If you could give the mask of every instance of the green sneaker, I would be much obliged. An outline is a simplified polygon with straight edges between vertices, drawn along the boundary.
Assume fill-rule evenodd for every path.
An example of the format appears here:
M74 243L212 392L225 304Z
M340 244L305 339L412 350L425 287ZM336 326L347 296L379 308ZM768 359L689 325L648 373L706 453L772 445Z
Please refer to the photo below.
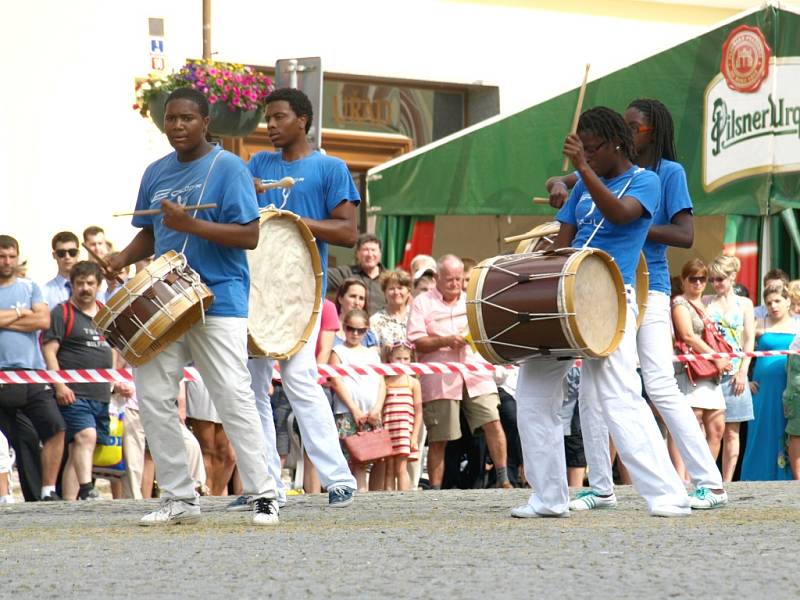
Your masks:
M606 497L598 495L594 490L587 491L579 492L574 500L570 501L569 506L570 511L578 511L589 510L597 508L614 508L618 505L616 497L613 493Z
M692 509L701 510L719 508L728 504L728 496L726 492L718 493L713 492L710 488L700 487L690 494L690 505Z

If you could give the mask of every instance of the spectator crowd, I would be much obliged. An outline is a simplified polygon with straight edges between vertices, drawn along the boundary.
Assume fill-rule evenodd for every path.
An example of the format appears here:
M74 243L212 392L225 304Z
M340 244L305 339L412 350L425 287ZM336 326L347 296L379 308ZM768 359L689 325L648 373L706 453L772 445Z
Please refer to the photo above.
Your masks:
M516 368L497 368L494 372L413 376L348 375L321 379L351 471L360 491L526 486L516 415ZM108 479L113 498L148 498L158 494L158 480L140 420L135 387L130 383L0 384L0 503L14 502L9 478L14 462L25 501L100 500L96 479ZM466 315L466 289L473 260L446 254L437 260L421 254L413 259L409 272L384 268L380 239L367 233L358 238L354 264L330 269L315 353L318 364L343 365L424 362L475 362L484 360L471 348ZM17 239L0 234L0 370L123 368L128 366L91 320L121 283L106 279L96 261L114 252L102 229L92 226L83 231L83 242L91 256L82 261L79 237L70 232L58 232L51 240L56 276L41 285L25 277ZM675 361L675 380L704 432L712 456L720 461L724 481L800 479L800 355L716 359L714 376L693 380L684 363ZM800 284L776 268L764 276L761 304L755 307L737 280L740 264L735 257L721 255L707 265L697 259L688 261L673 282L672 316L674 336L694 353L713 352L702 333L709 322L736 352L759 350L800 350ZM202 381L188 381L178 395L180 426L193 479L200 494L240 495L235 452ZM307 453L279 378L268 389L283 474L293 493L320 493L323 486ZM573 367L564 380L562 412L569 485L583 486L586 474L578 404L581 371ZM386 430L392 443L385 456L366 463L352 460L345 441L362 431ZM675 469L685 481L689 479L678 448L661 425ZM615 480L628 482L624 463L616 459Z

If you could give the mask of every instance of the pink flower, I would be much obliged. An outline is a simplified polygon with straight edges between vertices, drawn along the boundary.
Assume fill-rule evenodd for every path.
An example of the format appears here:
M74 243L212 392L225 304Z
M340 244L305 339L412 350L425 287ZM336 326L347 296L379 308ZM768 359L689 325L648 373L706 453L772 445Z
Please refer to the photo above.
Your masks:
M215 82L217 86L221 86L224 84L224 80L221 78L216 78Z
M215 76L219 73L218 69L212 67L208 69L208 71L209 75L214 76Z

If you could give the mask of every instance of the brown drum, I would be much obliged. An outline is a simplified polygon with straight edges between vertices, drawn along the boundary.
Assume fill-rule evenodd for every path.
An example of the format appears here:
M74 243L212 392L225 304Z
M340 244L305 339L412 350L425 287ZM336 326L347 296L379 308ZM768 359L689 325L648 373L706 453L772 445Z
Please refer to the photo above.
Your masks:
M105 306L98 311L93 320L97 328L103 332L109 343L120 351L124 359L132 366L142 365L179 338L201 318L213 301L213 294L194 270L189 267L183 254L170 250L150 264L126 283L109 298Z
M560 229L560 222L554 221L538 225L525 234L513 237L517 239L524 236L519 242L515 250L515 254L545 251L551 248ZM636 324L637 328L641 325L646 311L649 288L649 273L647 269L647 263L643 252L640 252L640 260L637 267L635 287L638 312Z
M492 364L512 363L536 356L600 358L607 356L617 348L624 334L626 318L626 297L622 276L612 258L601 250L564 248L553 252L504 255L482 261L472 272L467 292L467 314L470 334L479 353Z

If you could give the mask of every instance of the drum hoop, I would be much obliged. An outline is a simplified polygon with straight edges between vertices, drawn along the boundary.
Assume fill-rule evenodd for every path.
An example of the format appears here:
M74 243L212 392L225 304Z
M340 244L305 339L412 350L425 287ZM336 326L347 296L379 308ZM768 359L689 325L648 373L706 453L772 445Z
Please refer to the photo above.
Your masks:
M587 358L603 358L612 353L618 346L625 332L625 323L627 314L625 286L621 274L612 257L604 251L594 248L585 248L579 250L569 257L563 269L563 273L570 273L572 277L563 277L559 283L559 289L558 300L560 309L565 308L566 319L562 319L562 327L565 335L576 348L586 348L580 353ZM608 347L599 352L591 349L581 334L578 326L573 297L575 278L579 266L587 257L595 254L609 265L612 278L617 288L620 299L617 318L617 323L621 323L621 327L614 336Z
M497 256L485 259L475 266L470 275L467 290L467 298L466 307L468 328L474 344L479 353L484 359L493 364L506 364L512 362L499 356L494 350L491 345L485 341L487 336L483 323L482 309L479 307L480 301L476 299L481 297L486 277L492 264L504 256Z
M286 360L298 352L309 340L313 332L321 310L322 302L322 279L323 273L320 255L316 243L316 239L308 226L304 223L299 215L290 211L269 207L262 211L259 223L259 230L264 223L274 218L288 218L293 220L309 251L312 264L312 269L315 275L315 299L311 318L301 334L300 338L291 349L283 353L267 352L250 336L248 336L248 345L249 351L252 356L271 358L277 360Z

